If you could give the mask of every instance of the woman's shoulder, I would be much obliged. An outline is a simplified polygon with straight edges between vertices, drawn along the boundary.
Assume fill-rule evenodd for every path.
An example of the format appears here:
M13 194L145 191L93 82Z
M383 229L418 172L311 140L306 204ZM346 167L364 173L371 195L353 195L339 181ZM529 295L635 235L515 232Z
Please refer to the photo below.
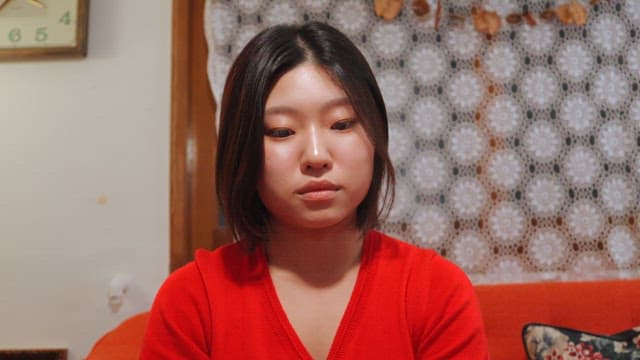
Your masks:
M267 268L266 261L262 247L258 246L252 249L249 248L242 243L235 242L218 247L214 250L207 250L201 249L196 252L194 262L205 284L213 284L211 286L219 289L244 283L258 281L264 276L264 272Z
M212 250L208 249L197 249L194 255L194 261L197 267L201 268L205 268L213 266L217 266L227 262L240 260L251 252L237 242L232 242L234 243L225 244Z
M387 259L400 259L409 269L414 280L432 283L433 282L439 283L446 280L450 281L454 280L463 281L467 281L467 276L458 266L443 256L433 249L426 248L422 248L416 245L396 238L378 231L373 231L371 236L377 238L377 241L380 254L384 254L383 257Z
M212 281L219 281L219 278L234 272L238 273L246 270L251 258L255 258L256 251L252 252L248 251L238 243L225 244L213 250L203 249L197 249L194 255L194 259L171 273L166 279L161 290L167 291L173 293L187 291L193 291L194 288L193 283L206 284Z
M241 246L235 243L222 246L214 250L197 249L193 260L169 274L159 289L155 299L156 307L174 308L177 303L208 304L210 298L238 287L238 284L252 279L256 268L249 259L256 258L255 253L248 252Z
M387 234L377 231L371 231L370 236L377 245L377 249L381 253L391 257L399 257L405 259L410 259L411 261L428 262L440 256L434 249L422 248L416 245L399 239Z

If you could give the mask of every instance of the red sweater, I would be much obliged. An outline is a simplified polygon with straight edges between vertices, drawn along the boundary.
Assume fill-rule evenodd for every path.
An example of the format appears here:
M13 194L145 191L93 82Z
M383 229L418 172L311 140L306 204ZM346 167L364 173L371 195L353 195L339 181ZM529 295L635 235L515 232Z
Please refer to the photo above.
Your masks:
M372 230L365 239L361 264L354 289L330 349L328 359L488 359L488 350L480 311L473 288L464 273L453 264L430 250L424 250ZM170 275L159 291L152 308L140 359L312 359L288 321L275 291L263 250L247 253L236 243L211 251L199 250L194 261Z

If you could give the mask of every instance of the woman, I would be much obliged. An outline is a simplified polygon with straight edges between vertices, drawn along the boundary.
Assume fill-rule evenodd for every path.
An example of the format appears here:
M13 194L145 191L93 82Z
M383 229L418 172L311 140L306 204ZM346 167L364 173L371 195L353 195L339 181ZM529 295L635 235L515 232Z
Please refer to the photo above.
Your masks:
M399 241L373 230L383 209L387 209L393 192L394 172L387 152L388 130L386 110L377 83L364 57L344 35L328 25L314 22L303 25L279 25L261 32L243 49L230 70L223 95L216 172L218 198L236 242L213 251L198 250L194 261L170 275L160 290L154 303L142 351L142 359L488 359L486 340L478 305L471 285L461 270L435 253Z

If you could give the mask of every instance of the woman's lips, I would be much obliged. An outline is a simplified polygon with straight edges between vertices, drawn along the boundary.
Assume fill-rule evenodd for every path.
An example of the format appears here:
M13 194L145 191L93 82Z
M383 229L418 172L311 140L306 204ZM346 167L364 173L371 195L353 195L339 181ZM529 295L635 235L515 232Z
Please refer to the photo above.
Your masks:
M319 181L311 181L307 183L301 188L296 191L297 194L300 195L303 200L308 201L326 201L331 200L335 198L336 194L340 187L327 180L321 180Z
M320 191L312 191L302 194L301 195L302 199L306 201L325 201L332 200L336 195L337 190L324 190Z

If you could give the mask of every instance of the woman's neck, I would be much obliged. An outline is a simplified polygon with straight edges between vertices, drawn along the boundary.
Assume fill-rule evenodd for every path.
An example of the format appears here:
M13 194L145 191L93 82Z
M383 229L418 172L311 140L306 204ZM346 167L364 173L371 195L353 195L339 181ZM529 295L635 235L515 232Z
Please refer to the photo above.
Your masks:
M265 248L269 264L271 270L289 279L313 287L325 287L330 286L338 282L349 273L358 269L362 252L363 238L362 233L355 226L337 229L312 229L292 230L291 228L275 225Z

